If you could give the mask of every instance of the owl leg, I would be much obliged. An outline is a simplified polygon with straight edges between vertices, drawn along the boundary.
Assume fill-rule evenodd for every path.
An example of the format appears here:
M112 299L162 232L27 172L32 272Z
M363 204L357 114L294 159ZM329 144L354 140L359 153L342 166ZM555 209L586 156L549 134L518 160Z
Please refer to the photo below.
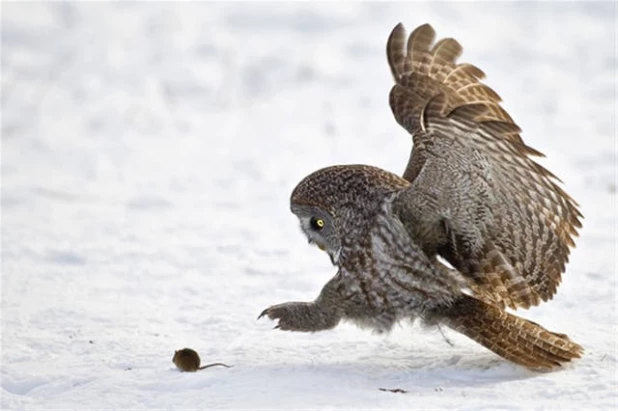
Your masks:
M317 302L290 302L272 306L263 311L258 318L266 316L273 320L278 320L277 329L292 331L313 332L334 328L339 322L341 317L336 315L335 311L323 306Z
M342 317L342 308L339 303L340 299L336 290L338 281L337 276L325 285L319 297L314 302L289 302L272 306L264 310L257 319L266 316L273 320L278 320L278 324L275 328L283 330L306 332L313 332L330 329L334 328L340 321Z

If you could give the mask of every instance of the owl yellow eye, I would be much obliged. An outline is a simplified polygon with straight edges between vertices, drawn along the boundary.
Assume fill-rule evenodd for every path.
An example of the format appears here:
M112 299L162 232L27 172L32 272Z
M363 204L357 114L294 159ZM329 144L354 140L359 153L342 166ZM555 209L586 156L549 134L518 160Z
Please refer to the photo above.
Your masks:
M321 219L313 217L310 221L311 227L316 230L319 230L323 228L325 224L323 219Z

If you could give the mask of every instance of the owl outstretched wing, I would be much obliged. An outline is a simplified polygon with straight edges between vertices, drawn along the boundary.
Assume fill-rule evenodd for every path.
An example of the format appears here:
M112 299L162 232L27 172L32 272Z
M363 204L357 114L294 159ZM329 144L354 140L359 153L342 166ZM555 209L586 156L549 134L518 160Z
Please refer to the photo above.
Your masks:
M435 31L427 24L417 27L407 39L403 26L399 24L393 30L387 43L387 57L395 82L390 94L390 105L396 119L413 137L413 149L403 177L412 183L410 189L412 195L437 198L444 193L457 193L445 201L425 201L416 212L439 212L447 245L436 250L468 278L470 287L476 294L500 306L529 307L552 298L561 279L581 218L577 203L556 184L557 178L529 157L543 155L526 145L520 137L520 129L500 104L500 96L481 81L485 74L474 65L456 63L463 49L455 39L447 38L434 43Z

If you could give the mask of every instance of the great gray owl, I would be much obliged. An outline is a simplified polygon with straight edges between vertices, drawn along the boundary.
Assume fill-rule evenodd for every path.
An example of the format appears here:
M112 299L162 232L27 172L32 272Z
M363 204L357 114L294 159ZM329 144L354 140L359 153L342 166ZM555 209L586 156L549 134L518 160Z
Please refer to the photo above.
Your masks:
M403 178L378 168L360 165L334 166L319 170L302 180L292 192L291 207L309 241L327 252L338 271L313 302L293 302L272 306L260 314L278 320L278 329L311 332L333 328L344 318L381 332L389 330L399 320L420 318L426 325L445 325L465 335L512 362L534 369L550 369L580 356L584 350L563 334L553 333L536 324L506 312L505 307L529 307L552 298L561 279L581 216L574 201L555 183L556 177L529 157L542 154L524 144L518 127L500 105L497 93L479 81L485 74L473 65L455 63L463 48L453 39L443 39L434 44L435 32L429 24L418 27L407 40L401 23L393 31L387 43L387 58L396 83L390 94L390 104L396 120L413 136L413 149ZM446 259L455 269L442 265L437 256Z

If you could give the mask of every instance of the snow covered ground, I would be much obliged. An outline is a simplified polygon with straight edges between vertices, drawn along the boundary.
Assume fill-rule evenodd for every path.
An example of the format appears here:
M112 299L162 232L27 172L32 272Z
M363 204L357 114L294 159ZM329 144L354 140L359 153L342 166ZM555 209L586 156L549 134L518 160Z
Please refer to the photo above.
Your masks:
M2 300L1 409L171 408L403 408L528 408L615 409L617 405L616 298L616 5L611 3L301 3L2 3ZM581 203L585 224L557 296L550 302L520 314L556 331L565 332L586 348L586 356L556 373L536 374L509 363L456 333L445 331L455 347L448 346L438 331L403 325L387 336L376 336L344 323L332 331L309 335L272 331L273 322L255 319L264 307L288 300L312 300L334 272L327 257L307 244L287 206L290 191L302 177L319 167L340 163L366 163L401 173L409 155L410 138L393 120L386 100L392 82L383 51L387 36L399 20L409 29L430 21L440 36L454 36L465 46L462 61L474 62L488 74L487 82L503 96L506 107L524 131L525 142L549 155L542 162L564 180L566 190ZM196 348L204 362L224 361L234 368L213 368L193 374L178 372L170 361L175 348ZM407 394L384 392L380 388L407 390Z

